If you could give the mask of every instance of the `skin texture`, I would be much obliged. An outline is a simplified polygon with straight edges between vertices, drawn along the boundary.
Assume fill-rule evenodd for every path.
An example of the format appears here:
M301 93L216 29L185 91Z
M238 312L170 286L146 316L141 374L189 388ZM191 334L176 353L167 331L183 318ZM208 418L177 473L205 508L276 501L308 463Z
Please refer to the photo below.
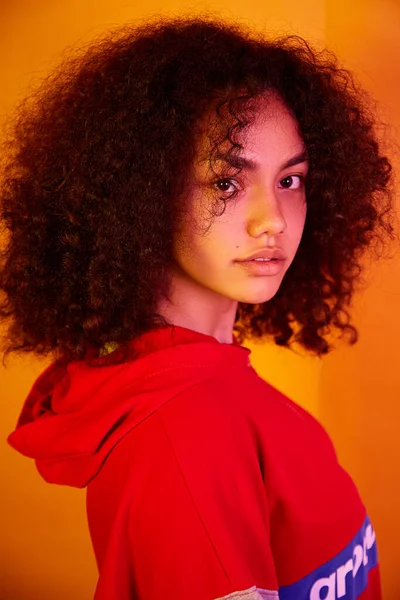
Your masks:
M244 141L241 156L257 163L257 170L244 169L235 178L232 168L220 160L216 163L219 179L201 158L201 150L195 161L191 194L187 212L175 237L175 255L176 265L173 271L170 302L164 301L159 310L169 322L213 336L223 343L231 343L238 302L256 304L268 301L276 294L299 246L306 219L306 195L304 181L308 171L308 160L287 168L281 168L289 159L306 149L298 129L298 123L278 96L267 96L258 101L257 116ZM273 275L255 275L238 262L265 248L279 248L285 252L286 259L280 273ZM222 215L209 219L209 214L216 195L227 200L226 208ZM204 138L199 145L206 148Z

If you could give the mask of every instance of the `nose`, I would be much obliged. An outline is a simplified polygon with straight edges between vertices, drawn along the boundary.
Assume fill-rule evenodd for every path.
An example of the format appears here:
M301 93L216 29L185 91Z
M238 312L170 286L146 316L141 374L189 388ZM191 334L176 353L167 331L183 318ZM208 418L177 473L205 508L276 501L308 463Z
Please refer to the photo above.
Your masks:
M273 193L259 193L255 199L247 220L247 227L249 235L256 238L266 233L270 236L274 236L283 233L287 226L279 201L275 197Z

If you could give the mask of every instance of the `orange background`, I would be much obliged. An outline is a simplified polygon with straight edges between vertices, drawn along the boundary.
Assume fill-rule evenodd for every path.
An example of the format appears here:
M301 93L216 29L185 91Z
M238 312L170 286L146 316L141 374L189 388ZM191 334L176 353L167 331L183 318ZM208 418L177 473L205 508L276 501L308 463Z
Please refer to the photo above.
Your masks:
M398 542L400 538L399 491L400 437L397 432L400 421L400 369L396 343L400 334L398 303L400 299L400 262L398 258L370 268L370 286L354 302L354 314L361 339L355 347L342 347L322 360L302 357L268 344L252 345L253 364L260 374L319 418L332 436L341 462L351 474L359 488L377 533L383 582L384 600L398 600L400 596L400 576L398 572ZM262 0L201 2L191 5L182 0L169 0L168 6L161 6L153 0L146 0L146 8L120 0L2 0L0 4L0 117L6 116L31 84L43 77L68 46L91 39L109 27L152 14L169 14L184 11L192 14L206 10L216 11L225 19L238 19L272 33L297 33L318 44L326 45L336 52L344 65L352 69L379 102L383 117L392 127L392 134L399 143L400 99L400 0L277 0L266 3ZM2 402L0 458L2 489L0 497L0 600L52 599L67 600L89 600L93 595L97 574L86 524L84 491L48 485L37 474L33 462L20 456L3 442L13 428L23 401L35 379L48 363L29 358L12 362L6 371L0 366L0 395Z

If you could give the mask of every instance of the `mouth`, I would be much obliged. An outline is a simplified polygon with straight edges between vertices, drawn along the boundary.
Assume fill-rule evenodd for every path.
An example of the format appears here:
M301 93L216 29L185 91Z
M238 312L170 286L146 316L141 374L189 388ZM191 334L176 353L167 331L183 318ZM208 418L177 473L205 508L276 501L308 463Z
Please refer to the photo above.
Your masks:
M259 257L255 258L249 258L245 260L236 261L242 263L247 263L251 262L263 264L264 263L270 263L281 262L287 259L283 258L275 258L277 257L270 258Z
M271 258L257 258L253 259L249 259L246 261L241 261L244 262L269 262L274 261L281 260L283 259Z
M246 271L252 275L261 276L271 276L280 274L283 271L285 263L285 259L280 259L274 258L268 259L264 258L262 259L256 258L258 259L249 259L245 261L237 261Z
M283 249L278 247L269 248L265 247L250 254L244 259L238 259L242 262L262 262L269 261L267 262L286 260L286 255Z

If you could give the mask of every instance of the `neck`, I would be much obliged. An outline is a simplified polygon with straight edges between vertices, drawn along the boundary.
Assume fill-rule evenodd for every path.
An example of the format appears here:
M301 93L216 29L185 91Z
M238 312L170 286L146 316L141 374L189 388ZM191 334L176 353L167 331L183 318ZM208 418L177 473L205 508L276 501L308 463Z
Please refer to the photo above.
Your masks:
M173 277L168 299L163 299L158 306L158 312L171 324L183 327L201 333L215 337L219 342L231 344L233 339L233 329L236 317L238 302L220 295L198 284L194 281L178 277Z

